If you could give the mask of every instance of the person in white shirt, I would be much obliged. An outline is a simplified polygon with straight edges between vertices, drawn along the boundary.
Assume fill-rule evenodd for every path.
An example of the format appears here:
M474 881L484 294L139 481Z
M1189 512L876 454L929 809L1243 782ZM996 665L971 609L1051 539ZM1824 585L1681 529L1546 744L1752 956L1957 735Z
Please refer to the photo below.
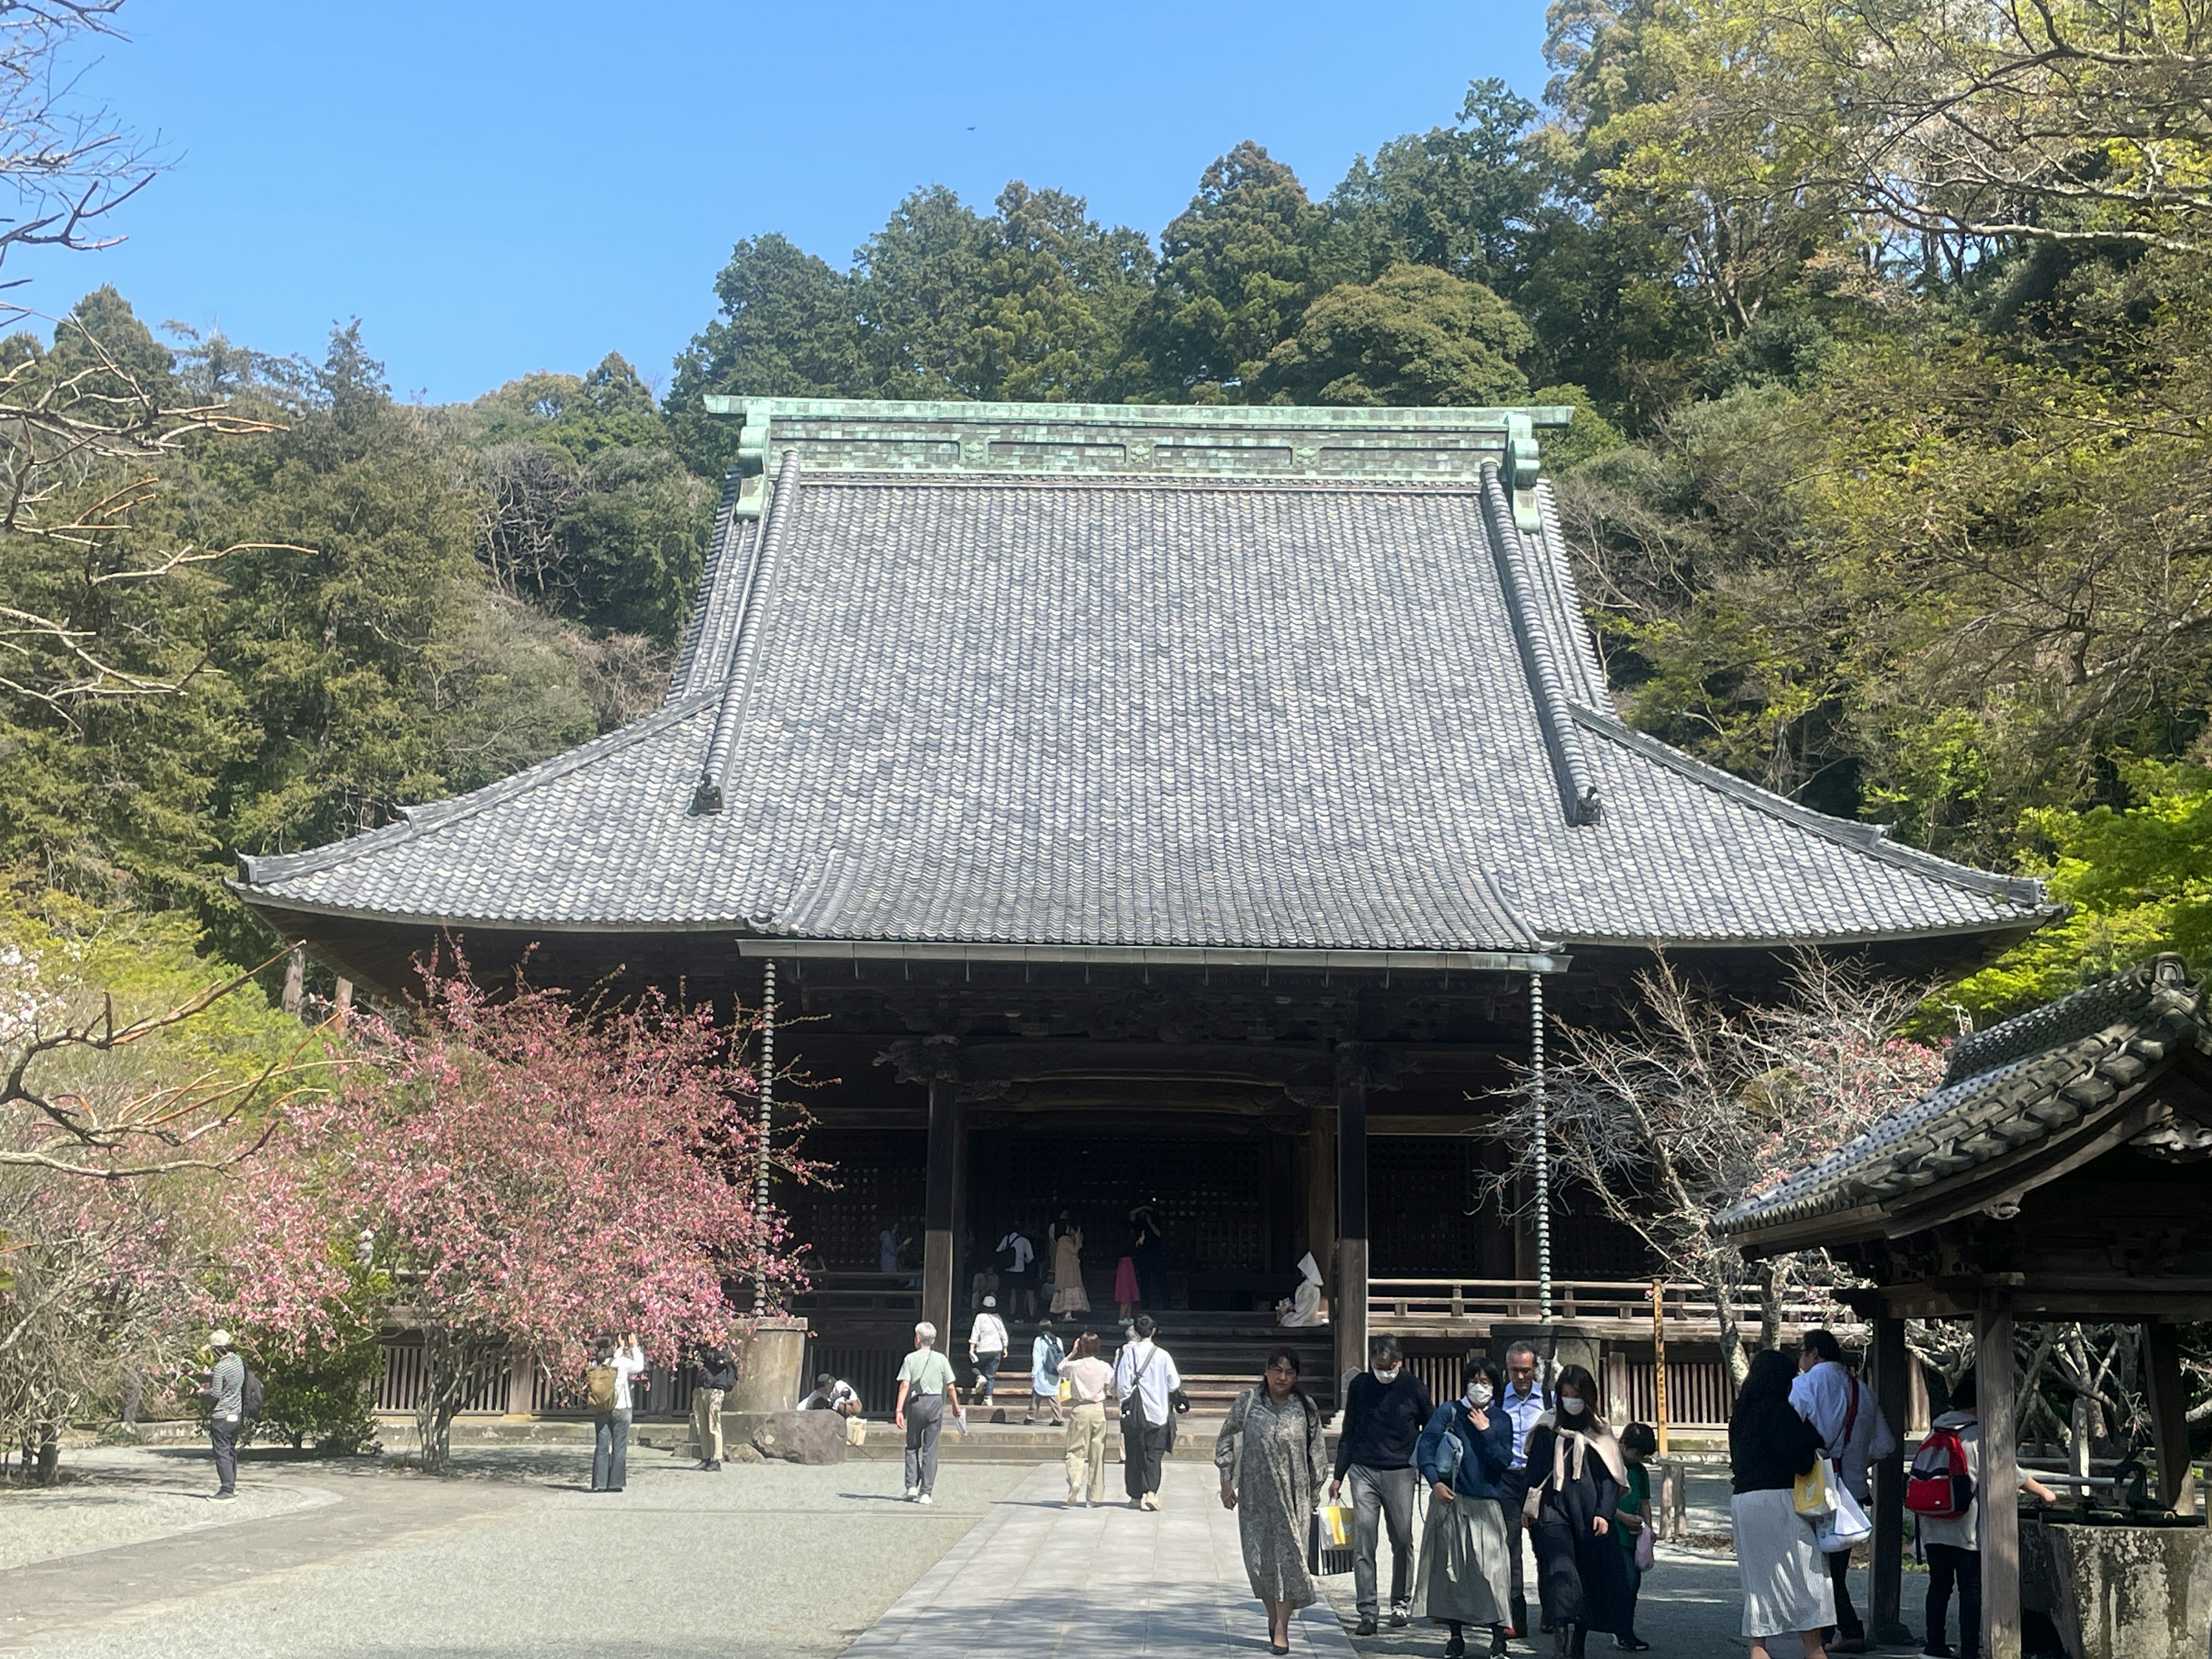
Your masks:
M1898 1442L1881 1413L1872 1390L1854 1376L1844 1361L1841 1346L1831 1331L1817 1329L1806 1333L1802 1344L1799 1374L1790 1386L1790 1404L1820 1434L1824 1453L1836 1468L1838 1478L1863 1504L1869 1498L1869 1464L1896 1451ZM1848 1653L1869 1651L1863 1622L1851 1600L1849 1584L1850 1552L1838 1551L1826 1555L1837 1613L1836 1639L1829 1644L1831 1651Z
M832 1373L825 1372L817 1375L815 1389L801 1402L800 1410L821 1409L832 1411L843 1417L857 1416L862 1409L862 1403L857 1392L848 1382L836 1378Z
M1068 1385L1070 1393L1065 1453L1068 1487L1066 1506L1072 1508L1085 1501L1092 1507L1103 1503L1105 1437L1105 1403L1114 1392L1114 1370L1098 1357L1100 1344L1097 1334L1086 1330L1078 1338L1073 1355L1059 1364L1058 1374Z
M595 1433L592 1483L592 1492L621 1492L626 1485L627 1446L633 1417L632 1379L648 1369L637 1332L625 1332L619 1340L603 1338L595 1367L611 1370L613 1374L612 1408L595 1413Z
M992 1403L996 1376L1010 1342L1007 1328L998 1315L996 1296L986 1295L982 1299L982 1308L973 1322L968 1343L970 1362L977 1377L972 1396L976 1403L988 1407Z
M1018 1228L1010 1229L995 1247L1004 1263L1003 1279L1008 1299L1008 1310L1015 1319L1033 1318L1036 1316L1036 1253L1032 1241Z
M1164 1457L1171 1437L1173 1396L1180 1393L1183 1383L1171 1355L1155 1340L1156 1324L1151 1315L1139 1315L1134 1322L1133 1337L1119 1350L1115 1371L1115 1391L1122 1402L1122 1452L1126 1489L1132 1507L1158 1510Z

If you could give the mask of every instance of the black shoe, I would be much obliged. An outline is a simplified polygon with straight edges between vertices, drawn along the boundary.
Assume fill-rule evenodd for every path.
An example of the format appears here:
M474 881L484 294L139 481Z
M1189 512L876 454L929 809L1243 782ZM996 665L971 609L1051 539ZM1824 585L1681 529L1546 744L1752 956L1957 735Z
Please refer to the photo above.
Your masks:
M234 1490L219 1490L216 1493L213 1494L213 1498L219 1500L231 1500L235 1498L237 1495Z
M709 1461L706 1466L707 1469L710 1471L719 1471L723 1468L722 1461L718 1458Z
M1638 1652L1650 1650L1651 1644L1632 1632L1628 1635L1615 1637L1615 1647L1623 1650Z
M1354 1634L1364 1637L1370 1637L1376 1635L1378 1628L1376 1618L1371 1615L1364 1615L1359 1618Z
M1393 1627L1401 1628L1407 1626L1410 1621L1408 1614L1405 1611L1394 1610L1389 1616L1389 1622Z
M1492 1659L1500 1659L1508 1653L1508 1639L1504 1628L1493 1626L1491 1650Z
M1446 1659L1464 1659L1466 1646L1463 1634L1455 1632L1448 1638L1443 1652Z
M1922 1651L1924 1659L1956 1659L1955 1651L1950 1645L1940 1640L1930 1640L1923 1645Z

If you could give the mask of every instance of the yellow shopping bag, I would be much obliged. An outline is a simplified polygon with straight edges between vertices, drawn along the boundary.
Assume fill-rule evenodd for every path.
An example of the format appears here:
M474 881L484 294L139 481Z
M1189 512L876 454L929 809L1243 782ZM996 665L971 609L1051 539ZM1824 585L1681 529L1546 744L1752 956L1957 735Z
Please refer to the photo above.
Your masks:
M1826 1459L1816 1459L1813 1469L1796 1477L1793 1487L1793 1505L1796 1514L1814 1518L1824 1517L1834 1512L1836 1507L1828 1483Z
M1345 1547L1352 1543L1354 1534L1354 1511L1350 1505L1324 1504L1319 1510L1323 1540L1327 1546Z

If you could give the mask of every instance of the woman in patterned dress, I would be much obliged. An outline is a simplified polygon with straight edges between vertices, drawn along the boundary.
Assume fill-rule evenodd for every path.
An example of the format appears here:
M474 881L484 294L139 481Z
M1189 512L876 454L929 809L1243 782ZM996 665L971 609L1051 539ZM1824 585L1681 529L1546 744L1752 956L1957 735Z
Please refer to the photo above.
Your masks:
M1267 1357L1264 1384L1240 1394L1217 1437L1214 1459L1221 1474L1222 1504L1238 1512L1243 1553L1251 1588L1268 1612L1270 1651L1287 1655L1290 1619L1295 1611L1319 1599L1304 1563L1309 1523L1320 1496L1320 1473L1327 1463L1320 1411L1298 1385L1299 1361L1288 1347L1279 1347Z

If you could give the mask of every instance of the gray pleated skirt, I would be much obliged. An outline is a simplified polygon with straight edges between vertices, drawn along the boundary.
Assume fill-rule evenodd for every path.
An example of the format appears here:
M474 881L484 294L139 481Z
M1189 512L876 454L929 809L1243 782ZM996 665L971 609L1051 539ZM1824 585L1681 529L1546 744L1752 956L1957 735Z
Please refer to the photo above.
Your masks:
M1413 1616L1482 1626L1510 1623L1508 1543L1504 1513L1497 1500L1461 1496L1450 1504L1430 1500L1416 1567Z

